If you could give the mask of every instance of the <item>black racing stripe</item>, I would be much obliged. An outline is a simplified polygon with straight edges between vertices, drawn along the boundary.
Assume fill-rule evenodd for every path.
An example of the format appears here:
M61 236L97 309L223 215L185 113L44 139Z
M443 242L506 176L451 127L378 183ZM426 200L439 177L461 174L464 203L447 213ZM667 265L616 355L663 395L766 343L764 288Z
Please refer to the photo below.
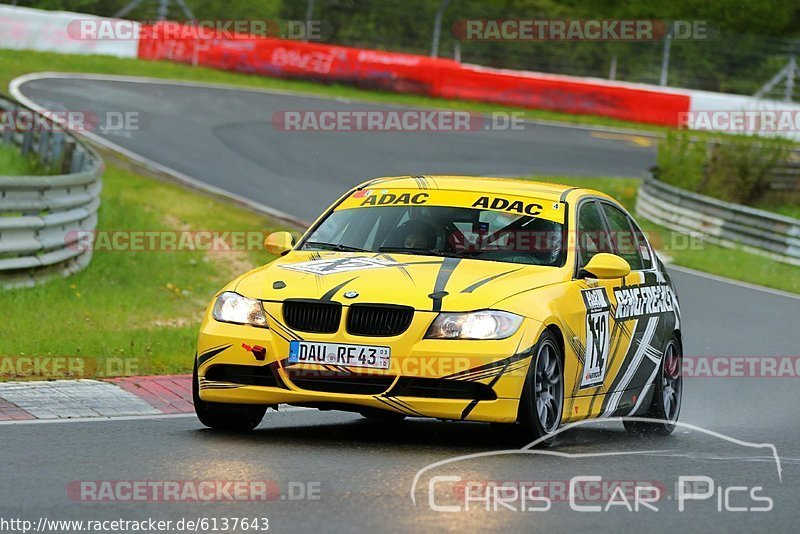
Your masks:
M445 258L442 262L435 282L433 292L428 296L433 300L432 310L437 312L441 310L442 300L447 293L445 291L447 284L454 271L459 264L461 260L460 258Z
M473 399L469 404L462 412L461 416L461 420L465 420L478 404L481 401L478 399ZM491 389L496 384L500 377L508 371L510 366L512 362L507 362L506 364L488 385Z
M456 379L470 377L482 371L493 369L501 368L508 364L531 357L533 346L526 349L506 358L492 362L470 369L442 377L444 379Z
M375 399L396 410L406 415L415 415L424 416L424 414L405 406L397 401L397 399L393 398L386 397L380 396L376 396Z
M479 280L475 282L461 291L461 293L472 293L476 289L496 279L520 270L522 268L518 268L512 270L490 276Z
M525 368L527 364L523 361L513 362L513 365L509 365L507 369L505 368L494 369L471 375L467 378L460 379L463 381L475 382L489 378L495 377L496 378L501 374L514 371L520 369Z
M279 319L270 313L265 311L265 312L269 318L271 318L279 329L284 331L283 335L278 329L272 328L271 330L277 334L280 337L287 341L295 340L297 341L301 341L304 339L298 335L290 329L281 323Z
M202 366L206 362L210 360L215 357L222 352L232 346L232 344L228 344L226 345L211 349L201 354L197 359L197 363L198 367Z
M647 326L652 318L642 318L637 320L637 324L635 329L631 335L631 341L628 352L624 356L624 361L611 384L604 399L601 409L601 413L604 413L608 406L610 399L610 395L619 390L619 385L623 377L632 363L633 357L644 340L644 335L647 329ZM640 368L644 364L644 360L648 359L646 354L640 364ZM657 338L655 331L651 342ZM631 383L634 381L632 377Z
M424 414L416 410L408 403L396 397L391 397L386 395L383 397L403 407L407 410L411 412L415 413L421 416Z
M473 399L465 408L462 412L460 419L465 420L474 409L480 401L477 399Z
M580 189L577 187L572 187L563 191L560 197L559 201L563 203L566 202L566 199L569 193L577 189Z
M607 392L605 392L601 384L600 388L596 394L592 396L589 407L587 414L591 414L592 413L594 405L599 398L605 399ZM602 409L605 406L601 406Z
M650 271L644 271L644 285L655 285L659 283L658 277L657 273Z
M405 268L405 264L398 262L389 254L385 253L378 253L373 257L382 257L387 260L398 264L394 266L399 269L404 276L415 285L416 285L408 270Z
M330 301L337 292L345 286L357 278L358 277L354 277L350 279L343 282L332 288L324 294L321 298L321 300L326 301Z

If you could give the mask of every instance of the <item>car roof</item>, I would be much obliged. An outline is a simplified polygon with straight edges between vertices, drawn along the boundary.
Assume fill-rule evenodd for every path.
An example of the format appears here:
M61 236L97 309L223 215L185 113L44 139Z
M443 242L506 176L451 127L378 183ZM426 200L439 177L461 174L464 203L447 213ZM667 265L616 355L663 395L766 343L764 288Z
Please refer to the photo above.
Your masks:
M556 202L567 200L567 195L574 199L587 195L611 198L604 194L593 190L565 185L518 178L467 176L445 175L417 175L411 176L380 177L367 181L360 185L357 189L366 189L377 187L384 189L418 189L422 190L433 189L478 192L500 195L504 194L511 195L532 197Z

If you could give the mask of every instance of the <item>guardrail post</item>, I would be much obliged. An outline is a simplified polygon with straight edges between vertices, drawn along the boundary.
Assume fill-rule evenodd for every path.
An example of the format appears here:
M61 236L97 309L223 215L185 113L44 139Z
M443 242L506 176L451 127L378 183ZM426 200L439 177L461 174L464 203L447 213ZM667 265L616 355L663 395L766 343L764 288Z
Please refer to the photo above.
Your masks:
M62 159L60 163L60 172L63 174L69 173L72 167L72 162L74 153L76 146L75 142L72 138L68 137L64 140L63 149L63 155Z
M83 167L85 155L85 152L81 149L77 148L73 153L70 168L70 172L75 173L73 172L78 172L79 169Z
M46 167L49 162L49 144L51 133L46 130L42 130L39 134L38 144L36 150L40 157L40 161L45 164Z
M33 139L34 132L30 130L22 132L21 151L22 155L26 155L30 153L32 149L34 138Z

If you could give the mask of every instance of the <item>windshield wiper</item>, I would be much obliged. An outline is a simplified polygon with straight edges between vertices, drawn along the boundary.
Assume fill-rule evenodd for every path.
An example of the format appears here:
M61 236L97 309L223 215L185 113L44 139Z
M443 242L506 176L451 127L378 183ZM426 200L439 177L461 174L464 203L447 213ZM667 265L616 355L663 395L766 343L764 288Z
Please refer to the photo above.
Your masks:
M305 249L306 246L316 247L325 250L329 250L345 252L368 252L367 250L359 248L341 244L308 241L304 243L303 248Z
M460 258L474 254L467 251L463 254L462 254L434 249L410 248L397 246L386 246L378 248L378 252L399 253L405 254L426 255L444 257Z

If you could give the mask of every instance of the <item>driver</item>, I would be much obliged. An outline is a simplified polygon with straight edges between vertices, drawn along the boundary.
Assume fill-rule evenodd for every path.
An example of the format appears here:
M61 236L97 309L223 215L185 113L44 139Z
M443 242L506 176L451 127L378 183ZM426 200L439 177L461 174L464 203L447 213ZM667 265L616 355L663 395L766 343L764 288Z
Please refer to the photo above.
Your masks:
M425 250L433 249L436 245L436 232L433 226L427 223L421 221L409 220L402 224L395 230L392 241L399 244L403 247L408 249Z

